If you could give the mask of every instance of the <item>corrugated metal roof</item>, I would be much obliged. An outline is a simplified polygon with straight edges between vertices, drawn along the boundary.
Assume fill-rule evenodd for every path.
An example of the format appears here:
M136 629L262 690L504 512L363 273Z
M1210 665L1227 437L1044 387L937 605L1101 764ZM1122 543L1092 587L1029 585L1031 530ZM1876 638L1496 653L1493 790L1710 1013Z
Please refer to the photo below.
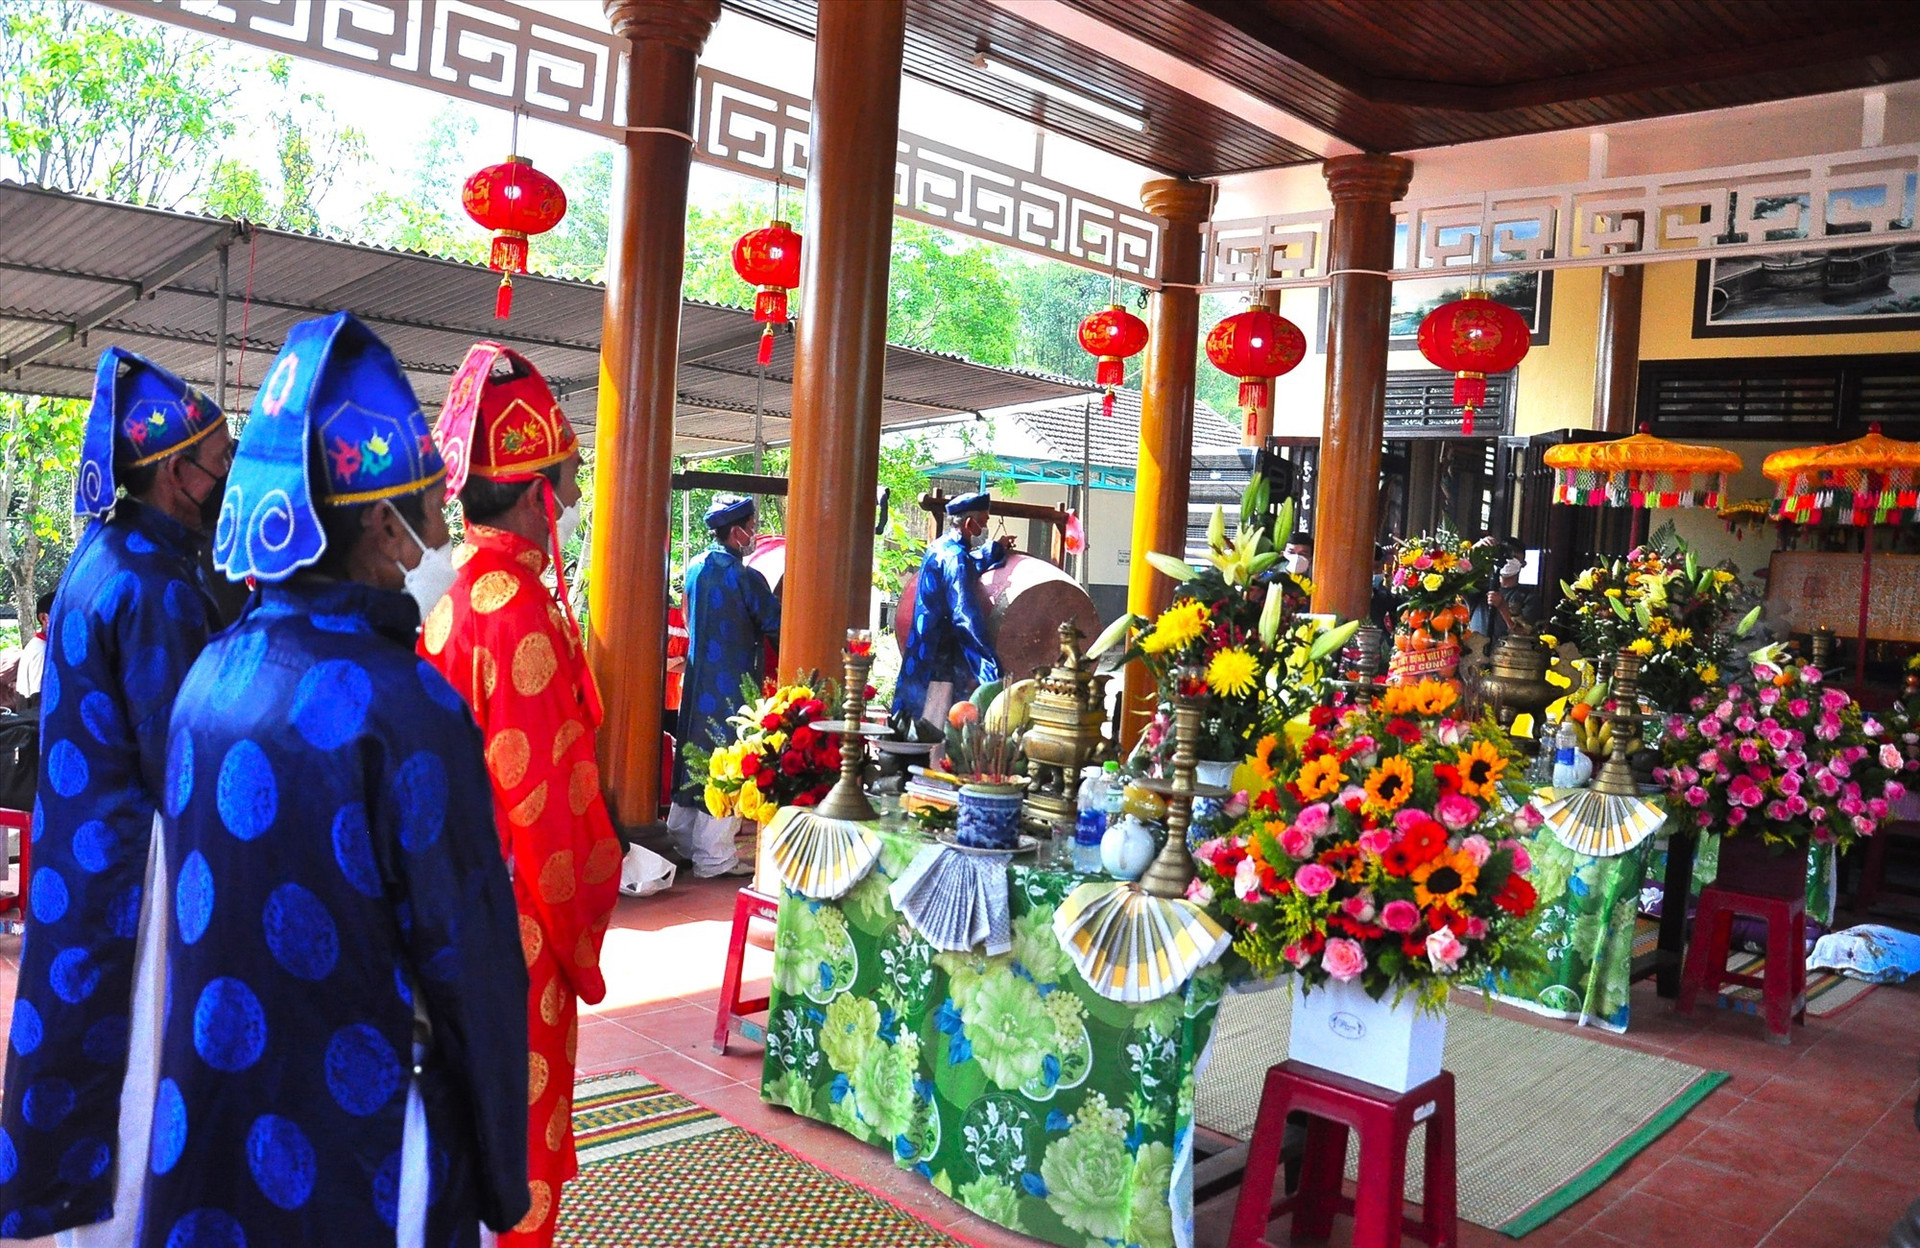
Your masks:
M218 325L218 249L228 245L228 408L243 409L292 323L346 307L367 321L399 357L423 406L434 411L469 344L482 337L504 341L530 358L553 386L577 428L591 441L605 288L597 284L534 276L516 277L512 319L500 323L491 316L498 276L478 265L326 238L248 227L224 219L150 209L0 181L0 389L86 398L99 351L116 344L146 356L213 393ZM675 452L697 454L751 444L758 377L756 358L760 329L745 310L687 301L682 306ZM973 363L957 357L891 345L887 350L882 422L895 427L1082 393L1086 383ZM794 340L781 335L764 383L764 437L773 446L788 441Z
M1093 466L1134 468L1140 457L1141 394L1137 391L1117 390L1112 417L1102 415L1099 396L1074 396L1028 405L999 417L1022 425L1059 462L1071 465L1082 462L1082 440L1087 441ZM1202 401L1195 400L1193 444L1194 454L1232 453L1241 446L1240 431ZM1088 402L1092 405L1090 418L1086 415Z

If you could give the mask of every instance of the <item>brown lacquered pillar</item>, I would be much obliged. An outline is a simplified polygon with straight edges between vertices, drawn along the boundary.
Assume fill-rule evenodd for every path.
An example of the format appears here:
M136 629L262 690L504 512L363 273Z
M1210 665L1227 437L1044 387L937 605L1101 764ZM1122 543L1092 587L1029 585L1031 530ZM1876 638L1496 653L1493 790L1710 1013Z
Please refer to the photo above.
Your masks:
M807 670L838 673L847 627L865 624L869 616L895 164L905 23L902 0L838 0L819 6L806 210L808 255L797 328L780 670L785 675Z
M1266 400L1255 407L1245 421L1243 428L1243 444L1249 447L1260 448L1272 434L1275 415L1278 384L1276 379L1266 386ZM1258 301L1260 305L1277 315L1280 311L1282 291L1276 289L1263 292Z
M1327 393L1316 485L1313 610L1351 619L1365 618L1370 604L1370 581L1379 507L1379 475L1383 435L1391 286L1385 272L1393 266L1394 222L1389 205L1406 194L1412 170L1410 161L1386 155L1361 154L1330 158L1323 167L1334 207L1328 246L1328 268L1332 272L1327 323Z
M1634 432L1645 266L1635 264L1602 270L1593 428L1620 436Z
M720 13L719 0L605 0L613 31L632 42L626 85L626 124L680 132L626 134L610 239L600 372L590 581L589 654L607 712L598 738L604 781L614 820L629 829L658 820L671 467L690 149L697 56Z
M1168 285L1150 294L1148 309L1149 341L1144 353L1139 458L1136 471L1128 602L1131 613L1152 618L1172 600L1174 581L1157 571L1143 557L1150 550L1181 558L1185 549L1192 456L1196 370L1199 340L1197 283L1200 269L1199 225L1210 215L1213 186L1183 179L1161 179L1147 183L1141 191L1144 209L1168 220L1162 249L1161 276ZM1143 664L1133 663L1126 668L1125 707L1121 728L1123 749L1131 749L1155 709L1157 691Z

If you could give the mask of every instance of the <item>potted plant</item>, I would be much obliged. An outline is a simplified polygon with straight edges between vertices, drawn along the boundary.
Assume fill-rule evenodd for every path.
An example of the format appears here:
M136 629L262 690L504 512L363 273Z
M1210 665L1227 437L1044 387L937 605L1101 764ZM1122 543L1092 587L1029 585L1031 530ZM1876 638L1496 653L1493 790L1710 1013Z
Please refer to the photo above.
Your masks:
M1840 853L1874 832L1907 790L1897 776L1914 765L1876 719L1866 715L1845 691L1824 684L1818 669L1791 661L1778 646L1754 652L1743 677L1694 700L1694 718L1671 715L1662 747L1663 766L1654 773L1678 811L1690 812L1694 829L1722 833L1718 880L1728 888L1767 895L1794 895L1804 889L1808 849L1828 844Z
M1296 1004L1290 1056L1402 1091L1439 1073L1448 993L1455 984L1477 985L1492 973L1525 970L1537 957L1531 942L1535 891L1525 876L1531 861L1516 839L1507 787L1518 782L1517 753L1494 721L1457 719L1458 693L1449 683L1430 680L1387 688L1369 701L1311 712L1312 732L1296 751L1265 739L1246 764L1254 791L1247 812L1226 835L1206 842L1196 851L1199 873L1191 897L1218 910L1234 937L1234 951L1257 977L1293 974L1305 992Z

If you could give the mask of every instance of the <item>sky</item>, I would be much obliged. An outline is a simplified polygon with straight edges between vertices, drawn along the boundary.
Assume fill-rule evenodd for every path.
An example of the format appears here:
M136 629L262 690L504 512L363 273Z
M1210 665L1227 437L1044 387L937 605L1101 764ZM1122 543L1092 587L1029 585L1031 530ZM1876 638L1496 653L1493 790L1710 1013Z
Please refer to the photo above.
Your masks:
M321 95L340 123L362 131L371 158L322 202L323 214L333 221L352 216L353 206L378 190L405 190L432 118L444 107L479 119L479 131L462 155L463 168L477 168L503 158L511 148L510 113L334 66L296 59L292 71L291 89ZM1037 127L910 77L902 80L901 129L1021 167L1032 167ZM814 50L810 41L725 9L701 60L727 73L798 94L810 93ZM1119 202L1136 203L1140 184L1155 175L1152 171L1051 133L1043 141L1044 174ZM585 158L612 145L599 136L529 117L522 119L518 149L546 171L559 176ZM263 168L273 161L268 115L284 102L279 90L261 81L243 92L236 105L247 120L233 140L234 153ZM772 204L772 185L695 162L689 201L710 208L744 195L764 195ZM604 30L607 22L598 0L535 0L527 6ZM232 55L253 64L263 62L266 53L236 44Z

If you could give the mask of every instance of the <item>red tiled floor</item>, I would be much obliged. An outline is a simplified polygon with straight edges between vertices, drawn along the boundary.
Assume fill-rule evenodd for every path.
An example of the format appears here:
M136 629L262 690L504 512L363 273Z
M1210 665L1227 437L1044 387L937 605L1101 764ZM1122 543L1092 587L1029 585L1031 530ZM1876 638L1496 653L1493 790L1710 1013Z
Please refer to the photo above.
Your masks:
M1872 1248L1920 1191L1920 1135L1913 1123L1914 1097L1920 1090L1920 984L1878 990L1834 1019L1810 1019L1785 1048L1764 1042L1757 1019L1704 1007L1687 1019L1643 983L1633 988L1633 1030L1623 1037L1581 1030L1589 1038L1730 1073L1734 1076L1600 1188L1522 1241L1533 1248ZM983 1248L1015 1248L1035 1242L983 1222L875 1149L827 1126L761 1103L758 1093L762 1049L736 1037L722 1056L710 1048L714 1013L738 880L687 880L661 896L620 901L604 960L609 998L581 1012L579 1063L582 1073L634 1068L811 1160L866 1186L930 1223ZM1223 1244L1231 1203L1200 1210L1198 1248ZM11 999L17 937L0 937L0 1007ZM763 991L772 960L763 948L748 949L749 996ZM1462 1222L1461 1248L1514 1244L1496 1232ZM1576 1029L1497 1006L1499 1013L1560 1031ZM1329 1248L1350 1244L1350 1221L1340 1219ZM1289 1243L1284 1220L1269 1232L1276 1246Z

